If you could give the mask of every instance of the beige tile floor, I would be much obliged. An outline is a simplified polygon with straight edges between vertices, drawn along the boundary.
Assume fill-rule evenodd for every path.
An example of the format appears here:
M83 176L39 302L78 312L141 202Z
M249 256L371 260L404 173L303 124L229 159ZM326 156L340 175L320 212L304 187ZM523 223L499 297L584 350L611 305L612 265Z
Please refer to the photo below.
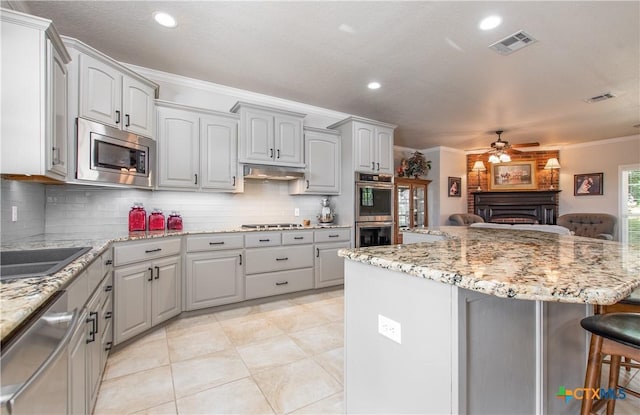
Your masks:
M343 414L343 290L339 289L221 311L176 320L115 351L108 359L94 414L304 414Z
M343 414L343 289L285 299L176 320L110 354L103 378L94 414ZM617 403L616 414L627 415L640 413L640 399L629 397ZM621 371L621 382L640 392L640 373ZM605 368L602 377L608 376Z

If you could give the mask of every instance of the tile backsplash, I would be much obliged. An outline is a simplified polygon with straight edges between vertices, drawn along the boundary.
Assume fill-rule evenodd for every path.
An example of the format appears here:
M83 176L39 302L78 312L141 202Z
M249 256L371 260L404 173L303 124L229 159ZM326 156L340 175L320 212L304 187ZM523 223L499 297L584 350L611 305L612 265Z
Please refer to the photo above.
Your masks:
M131 189L103 188L88 186L69 185L59 186L46 186L46 211L45 230L46 234L63 232L84 233L92 235L126 231L128 226L128 213L133 202L142 202L148 214L155 208L162 209L166 217L173 210L179 211L183 218L184 230L219 230L237 227L243 224L276 222L289 223L301 223L303 219L310 219L312 223L316 223L316 216L320 213L322 196L289 196L287 182L261 182L247 180L245 184L245 190L242 194L165 191L151 191ZM300 217L294 217L294 208L300 208Z
M0 207L1 216L0 227L1 241L6 242L44 233L45 227L45 184L6 180L2 179L0 186ZM12 208L14 205L17 209L17 222L12 222Z

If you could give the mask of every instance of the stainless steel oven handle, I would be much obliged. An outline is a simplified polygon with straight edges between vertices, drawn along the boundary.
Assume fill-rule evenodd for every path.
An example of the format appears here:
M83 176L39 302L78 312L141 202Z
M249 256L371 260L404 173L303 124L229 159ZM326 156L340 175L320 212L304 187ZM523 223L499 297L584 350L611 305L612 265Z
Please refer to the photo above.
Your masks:
M16 401L25 391L29 389L34 382L53 365L67 348L77 324L79 317L79 311L76 307L72 313L64 313L71 316L69 325L63 337L55 348L47 358L29 378L22 385L10 385L0 390L0 406L5 406L9 409L9 413L14 413L13 407Z

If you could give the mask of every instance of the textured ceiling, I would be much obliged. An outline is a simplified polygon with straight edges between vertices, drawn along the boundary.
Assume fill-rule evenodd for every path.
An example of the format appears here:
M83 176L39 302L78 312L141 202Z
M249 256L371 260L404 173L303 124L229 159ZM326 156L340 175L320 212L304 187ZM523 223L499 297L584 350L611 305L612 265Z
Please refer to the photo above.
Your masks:
M309 2L262 2L53 1L47 2L25 2L27 12L52 19L60 33L76 38L124 62L397 124L396 144L419 149L442 145L463 149L486 146L496 138L492 131L505 130L503 138L513 143L536 141L544 145L557 145L638 134L640 130L632 125L640 124L640 2ZM487 46L519 30L524 30L539 41L509 56L501 56ZM173 13L180 25L174 29L160 28L150 17L156 9ZM490 14L502 15L503 25L485 33L476 28L480 19ZM615 99L593 104L584 103L583 99L608 91L618 95ZM370 80L378 80L383 87L373 92L365 87ZM353 30L338 30L344 24Z

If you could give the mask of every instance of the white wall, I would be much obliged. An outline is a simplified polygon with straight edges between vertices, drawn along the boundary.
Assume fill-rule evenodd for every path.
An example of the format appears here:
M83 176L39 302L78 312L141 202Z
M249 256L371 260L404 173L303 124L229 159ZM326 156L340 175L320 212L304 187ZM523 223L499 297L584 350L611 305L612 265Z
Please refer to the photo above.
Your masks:
M45 187L43 184L6 180L2 179L0 187L1 215L0 227L1 235L1 240L3 243L31 236L42 234L45 228ZM12 222L12 206L16 206L18 210L18 218L17 222Z
M448 217L454 213L463 213L467 212L467 198L466 191L467 187L466 162L466 154L464 151L446 147L438 147L440 155L440 161L438 182L439 182L438 196L439 204L439 214L435 217L438 222L434 222L433 225L448 225ZM460 197L449 197L448 177L457 177L461 178Z
M559 214L587 212L586 213L600 212L612 214L617 217L619 213L619 187L618 166L640 163L640 135L624 137L566 146L560 149L560 183ZM574 196L574 174L599 173L603 172L603 195L583 196Z

